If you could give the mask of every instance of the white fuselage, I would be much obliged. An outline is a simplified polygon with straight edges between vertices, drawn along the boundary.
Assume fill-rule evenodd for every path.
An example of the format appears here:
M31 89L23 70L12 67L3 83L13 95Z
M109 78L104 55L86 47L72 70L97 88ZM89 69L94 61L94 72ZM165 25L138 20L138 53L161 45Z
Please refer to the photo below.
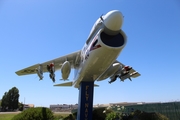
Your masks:
M86 42L81 52L80 58L81 60L79 65L75 67L75 70L74 87L78 88L81 81L94 81L101 77L113 63L117 58L127 42L125 33L121 30L121 28L123 21L123 17L122 15L119 11L115 10L109 12L105 15L98 19L94 25Z

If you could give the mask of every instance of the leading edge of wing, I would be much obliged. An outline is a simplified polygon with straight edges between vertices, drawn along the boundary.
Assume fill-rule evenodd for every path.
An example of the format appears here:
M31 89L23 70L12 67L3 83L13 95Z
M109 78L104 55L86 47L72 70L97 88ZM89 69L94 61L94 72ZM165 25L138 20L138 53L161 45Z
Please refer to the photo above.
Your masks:
M51 64L49 63L54 63L55 67L55 70L57 70L61 68L61 66L66 60L70 62L71 66L71 69L74 65L74 61L75 63L78 59L80 55L80 52L82 51L78 51L71 53L57 58L50 60L46 62L33 65L29 67L23 69L16 72L15 73L20 76L23 75L36 74L37 72L36 70L41 64L43 72L47 72L47 68L46 70L47 65Z

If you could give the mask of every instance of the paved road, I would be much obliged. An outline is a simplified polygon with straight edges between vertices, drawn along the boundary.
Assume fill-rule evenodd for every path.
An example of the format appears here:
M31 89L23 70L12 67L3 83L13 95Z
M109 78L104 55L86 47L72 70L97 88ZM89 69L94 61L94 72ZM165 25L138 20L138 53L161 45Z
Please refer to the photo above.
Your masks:
M17 114L22 112L20 111L16 112L0 112L0 114ZM71 112L53 112L56 114L71 114Z
M0 114L17 114L22 112L19 111L17 112L0 112Z

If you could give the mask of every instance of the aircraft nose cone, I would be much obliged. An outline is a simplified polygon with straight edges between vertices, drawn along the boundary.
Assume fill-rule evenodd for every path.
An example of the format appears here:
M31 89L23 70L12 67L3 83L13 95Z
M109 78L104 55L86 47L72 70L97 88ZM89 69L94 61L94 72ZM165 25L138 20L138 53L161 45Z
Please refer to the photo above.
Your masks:
M104 17L104 23L107 28L113 31L117 31L120 30L121 26L122 28L123 20L123 16L121 12L117 10L115 10L108 12Z

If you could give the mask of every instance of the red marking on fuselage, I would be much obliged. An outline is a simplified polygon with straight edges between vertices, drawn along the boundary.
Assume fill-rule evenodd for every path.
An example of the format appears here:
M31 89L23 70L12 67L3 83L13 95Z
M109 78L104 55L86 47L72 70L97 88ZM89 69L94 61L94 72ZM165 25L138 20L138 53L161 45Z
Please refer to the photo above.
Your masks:
M97 45L93 47L91 45L90 51L97 49L101 47L101 45Z

